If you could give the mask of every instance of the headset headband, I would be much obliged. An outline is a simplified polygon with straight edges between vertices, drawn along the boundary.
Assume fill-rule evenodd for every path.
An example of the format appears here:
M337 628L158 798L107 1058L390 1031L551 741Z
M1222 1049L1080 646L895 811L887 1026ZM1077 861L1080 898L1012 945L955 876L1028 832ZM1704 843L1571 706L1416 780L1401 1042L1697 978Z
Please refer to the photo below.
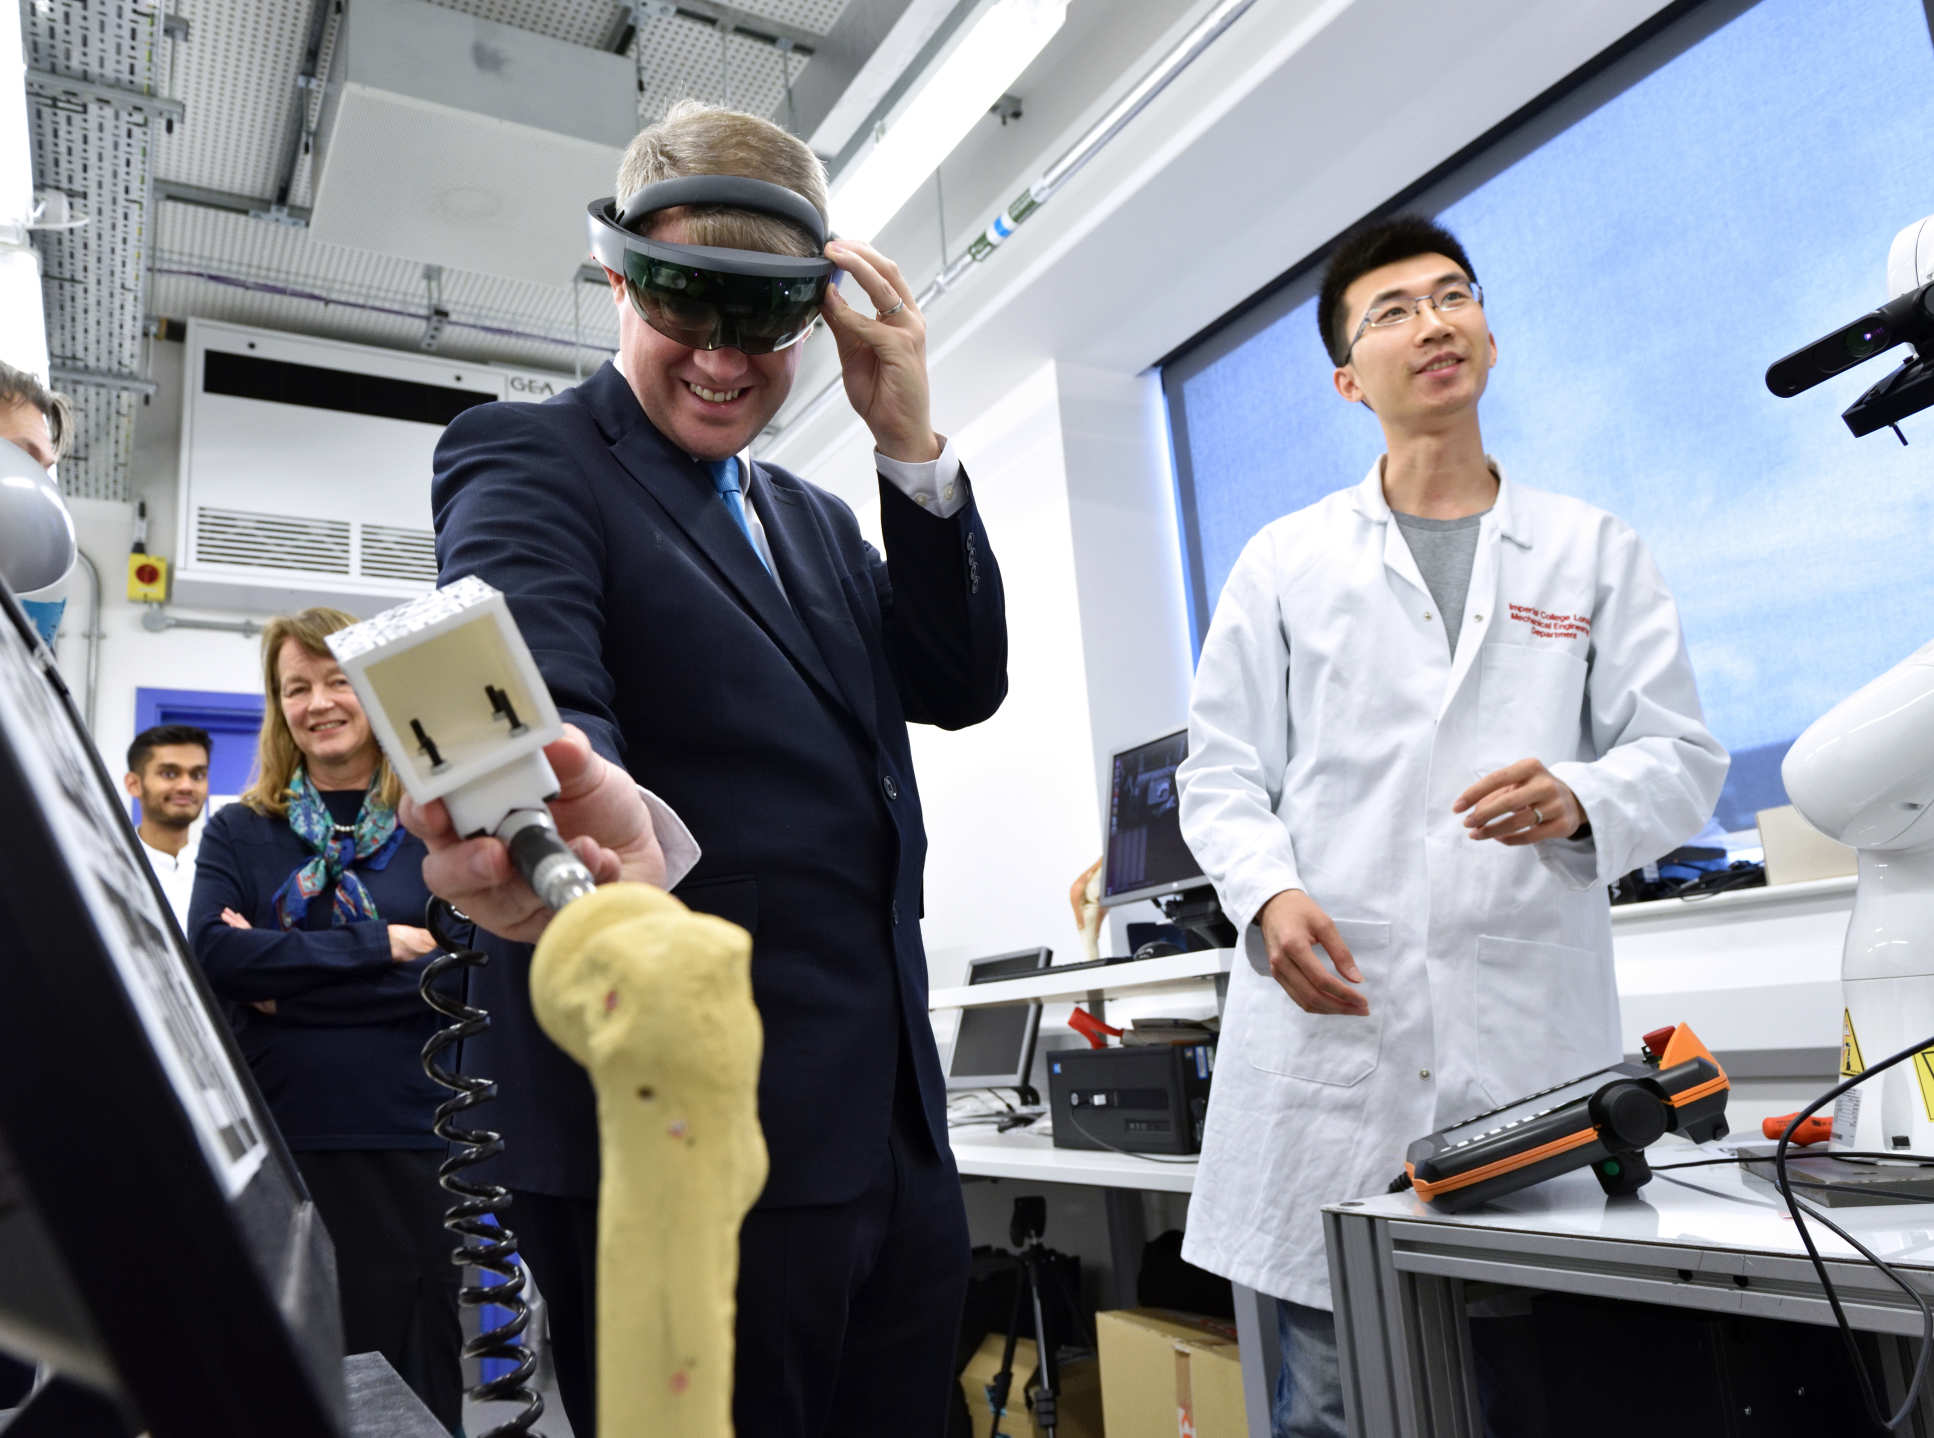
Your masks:
M625 230L634 230L638 220L651 213L683 205L717 205L763 213L799 224L820 247L827 241L826 223L813 203L791 189L767 181L732 175L694 175L657 182L641 188L624 204L617 219Z

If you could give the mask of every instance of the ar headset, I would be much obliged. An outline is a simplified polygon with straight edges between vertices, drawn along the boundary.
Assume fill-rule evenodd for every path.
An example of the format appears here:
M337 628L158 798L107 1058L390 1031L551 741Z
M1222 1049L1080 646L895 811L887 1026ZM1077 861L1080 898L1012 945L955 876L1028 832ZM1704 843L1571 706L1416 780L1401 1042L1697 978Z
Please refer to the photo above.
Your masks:
M681 205L722 206L770 215L797 224L822 248L828 238L825 222L811 201L781 185L740 176L700 174L645 185L620 209L614 196L592 202L587 217L592 254L608 270L623 275L632 306L651 328L680 344L703 350L734 348L750 355L773 353L800 342L811 331L835 265L821 256L801 257L759 251L674 244L645 237L634 229L645 216Z

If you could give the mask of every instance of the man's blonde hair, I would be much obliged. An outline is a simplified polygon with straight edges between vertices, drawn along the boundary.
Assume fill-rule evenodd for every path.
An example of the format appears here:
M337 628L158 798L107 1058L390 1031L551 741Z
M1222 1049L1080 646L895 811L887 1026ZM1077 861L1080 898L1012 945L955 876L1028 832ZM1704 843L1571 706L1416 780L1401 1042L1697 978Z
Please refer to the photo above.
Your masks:
M647 184L694 175L730 175L776 183L805 197L825 220L829 211L826 171L816 155L801 141L765 118L685 99L673 105L664 118L639 133L628 146L617 173L615 188L619 208ZM746 249L813 258L821 249L799 225L774 216L719 206L696 206L685 209L691 243L703 246Z
M280 657L285 641L292 640L313 657L334 660L326 642L327 636L358 622L354 616L337 609L320 606L272 619L262 633L262 657L265 703L256 759L249 784L239 800L256 813L280 817L288 812L288 789L297 768L305 762L283 713L280 697ZM380 801L394 809L403 795L400 779L379 753L375 777Z

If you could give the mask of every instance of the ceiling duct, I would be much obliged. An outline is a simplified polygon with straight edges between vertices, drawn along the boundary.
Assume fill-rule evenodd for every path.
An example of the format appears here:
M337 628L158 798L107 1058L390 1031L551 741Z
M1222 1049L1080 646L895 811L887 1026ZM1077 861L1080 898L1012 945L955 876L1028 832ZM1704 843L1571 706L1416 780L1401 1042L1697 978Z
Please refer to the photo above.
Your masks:
M199 607L278 613L321 602L366 615L431 588L437 571L429 491L433 449L448 419L479 402L547 397L570 385L568 376L504 369L190 319L185 350L180 496L172 599Z
M586 251L584 212L590 199L609 193L618 161L637 126L633 61L416 0L360 0L346 11L330 64L317 139L317 181L309 232L318 240L463 270L551 285L567 281Z

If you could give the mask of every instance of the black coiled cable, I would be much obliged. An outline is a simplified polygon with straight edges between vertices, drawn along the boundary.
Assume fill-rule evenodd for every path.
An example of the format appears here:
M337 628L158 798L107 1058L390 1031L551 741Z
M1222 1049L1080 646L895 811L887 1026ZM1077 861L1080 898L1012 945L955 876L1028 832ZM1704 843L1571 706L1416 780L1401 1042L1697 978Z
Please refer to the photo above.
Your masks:
M489 1013L436 986L443 975L482 966L489 956L454 937L468 919L446 901L433 898L426 912L426 926L441 951L427 964L419 985L423 998L435 1011L453 1020L426 1043L421 1056L425 1073L454 1094L436 1109L433 1131L452 1147L439 1169L439 1184L458 1200L447 1211L443 1225L464 1240L451 1259L460 1265L472 1265L500 1280L492 1285L472 1284L460 1288L459 1303L476 1308L491 1304L509 1310L508 1321L481 1332L463 1346L465 1360L505 1359L516 1365L511 1372L468 1389L474 1402L519 1401L523 1410L481 1438L529 1433L544 1411L543 1398L529 1386L537 1358L522 1341L528 1325L524 1270L514 1262L518 1244L513 1232L494 1219L510 1206L511 1194L502 1186L464 1178L462 1172L499 1154L505 1145L495 1131L458 1127L456 1120L470 1109L496 1098L496 1082L442 1067L435 1059L446 1049L489 1028Z

